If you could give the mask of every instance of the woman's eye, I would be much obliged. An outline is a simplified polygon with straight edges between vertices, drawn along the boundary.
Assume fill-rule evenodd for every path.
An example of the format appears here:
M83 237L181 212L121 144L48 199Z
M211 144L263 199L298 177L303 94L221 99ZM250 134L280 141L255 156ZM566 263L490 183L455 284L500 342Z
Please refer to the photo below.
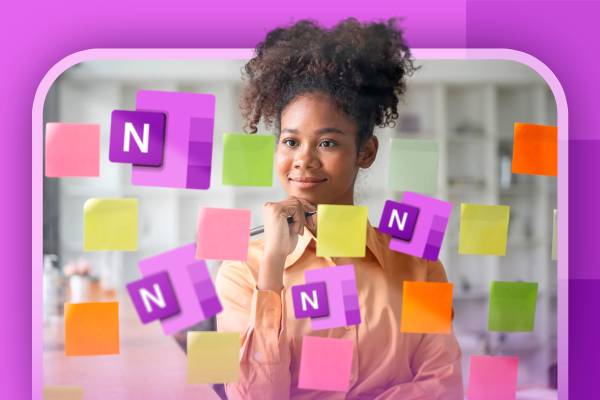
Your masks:
M285 145L289 147L296 147L297 143L297 141L293 139L283 139L282 142Z
M337 144L335 141L331 140L322 140L320 144L321 147L331 148L332 147L337 146Z

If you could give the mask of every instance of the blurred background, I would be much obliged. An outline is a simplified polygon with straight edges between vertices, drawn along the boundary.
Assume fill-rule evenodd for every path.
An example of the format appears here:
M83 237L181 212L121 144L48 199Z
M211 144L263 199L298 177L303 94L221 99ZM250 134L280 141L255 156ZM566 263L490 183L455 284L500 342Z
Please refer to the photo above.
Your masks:
M89 300L91 286L121 294L127 283L139 277L137 261L194 241L197 209L201 206L252 209L252 226L261 225L260 210L264 202L284 198L276 179L272 188L225 187L221 185L222 133L242 131L243 122L237 107L242 85L240 70L245 60L200 60L195 61L95 61L79 64L66 71L54 84L46 98L43 122L97 123L101 125L101 175L97 178L44 179L44 312L46 326L61 320L63 302ZM439 189L435 197L453 202L454 208L440 257L454 286L455 331L463 351L463 372L466 385L468 377L469 356L473 354L519 355L519 398L556 398L550 390L556 383L556 262L551 260L552 217L556 204L556 177L511 175L513 122L523 122L556 125L556 103L546 83L529 67L510 61L425 60L416 62L422 67L408 81L408 93L399 107L400 116L396 127L376 130L381 144L377 161L369 170L361 173L357 184L356 203L369 206L369 221L377 226L385 199L400 199L401 193L387 190L388 142L390 138L417 138L438 140L440 152ZM135 95L141 89L213 93L216 97L216 109L211 190L205 191L133 186L130 182L131 166L109 163L108 156L111 111L115 109L135 110ZM139 197L139 251L83 253L83 204L90 197ZM461 202L511 205L508 252L505 256L458 256L459 209ZM501 334L486 331L489 284L491 280L536 281L539 285L535 331L528 333ZM194 329L213 329L215 321L208 321ZM219 262L208 262L212 273L216 273Z

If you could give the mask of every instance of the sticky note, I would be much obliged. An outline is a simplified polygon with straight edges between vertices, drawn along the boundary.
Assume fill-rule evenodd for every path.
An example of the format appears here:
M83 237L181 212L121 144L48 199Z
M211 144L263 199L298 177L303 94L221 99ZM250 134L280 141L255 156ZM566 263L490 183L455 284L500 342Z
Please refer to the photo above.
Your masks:
M468 400L504 400L516 398L516 394L518 371L518 357L510 356L502 356L472 355L470 359L469 379L467 393Z
M43 400L83 400L83 390L81 387L71 386L45 386L43 390Z
M558 210L554 209L553 214L553 231L552 236L551 255L551 259L553 260L557 260L557 211Z
M147 277L160 272L167 272L176 295L180 309L179 313L160 320L164 333L170 335L194 325L215 315L223 309L217 296L215 287L207 267L206 262L195 258L195 242L152 257L139 261L138 266L143 277Z
M135 251L138 247L138 200L133 198L93 198L86 201L84 205L84 251L91 251L114 250L117 251Z
M103 355L110 355L119 354L120 350L119 341L119 321L118 302L90 302L88 303L66 303L64 310L65 338L65 355L70 356Z
M97 177L100 173L100 125L95 124L46 123L45 148L45 177Z
M393 191L407 191L418 192L424 194L436 194L438 187L439 151L437 141L425 140L401 139L393 138L390 141L390 154L388 174L388 179L389 189Z
M233 383L239 381L239 367L240 337L239 333L221 332L195 332L191 331L187 333L187 352L188 366L187 383L194 384Z
M306 284L324 282L326 286L328 309L328 314L324 316L311 318L311 324L312 330L329 329L333 328L360 324L361 318L354 266L355 265L341 265L338 266L307 270L305 273L305 280Z
M111 115L111 123L109 157L110 161L115 162L151 166L161 166L163 159L163 155L165 131L165 114L160 112L118 110L114 110Z
M176 295L170 281L169 274L165 271L149 275L126 285L128 292L142 323L147 323L159 319L164 319L173 315L177 314L180 310Z
M516 174L530 174L552 176L557 176L558 146L558 134L556 126L550 126L530 124L516 122L514 125L514 138L512 168L512 172Z
M223 168L222 177L223 185L240 186L272 186L274 154L275 150L275 135L241 134L225 133L223 137Z
M528 332L533 330L536 308L537 299L538 283L532 282L517 282L491 281L490 294L488 313L488 330L492 331L507 332Z
M459 254L497 255L502 256L506 254L509 220L510 206L500 205L484 205L461 203L461 209L459 239Z
M209 189L211 176L215 105L215 97L211 94L142 90L137 93L136 106L137 111L147 111L160 112L166 114L166 124L163 159L160 167L137 165L133 165L131 182L135 185L198 189Z
M200 259L233 260L246 261L250 235L251 211L246 209L233 209L211 208L201 207L198 212L197 227L197 235L196 258Z
M390 200L386 200L378 228L380 232L386 233L396 238L407 241L411 241L418 216L419 210L417 207Z
M419 209L418 217L410 241L393 238L390 241L389 248L395 251L434 261L438 259L439 254L445 234L448 222L452 209L451 203L417 193L411 192L405 192L402 197L401 202L406 205L412 206Z
M400 331L404 333L427 333L446 334L451 332L452 308L452 296L453 284L444 282L430 282L404 281L403 286L403 290L401 322Z
M329 313L326 282L315 282L302 285L297 285L292 287L292 297L295 315L296 318L317 317L327 316Z
M304 336L302 340L301 359L298 383L298 388L328 391L346 392L349 388L353 353L353 341L349 339L341 339L310 336Z
M366 253L366 241L368 210L366 206L343 205L331 205L319 204L317 208L317 256L322 257L364 257Z

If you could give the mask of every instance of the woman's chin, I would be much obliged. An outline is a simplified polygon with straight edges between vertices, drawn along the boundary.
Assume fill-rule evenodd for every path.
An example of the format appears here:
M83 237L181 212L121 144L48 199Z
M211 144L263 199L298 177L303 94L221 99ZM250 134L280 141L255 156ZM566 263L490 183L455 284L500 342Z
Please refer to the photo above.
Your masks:
M314 205L323 204L327 204L327 200L323 198L323 196L313 192L304 190L292 190L288 191L288 195L294 197L304 200Z

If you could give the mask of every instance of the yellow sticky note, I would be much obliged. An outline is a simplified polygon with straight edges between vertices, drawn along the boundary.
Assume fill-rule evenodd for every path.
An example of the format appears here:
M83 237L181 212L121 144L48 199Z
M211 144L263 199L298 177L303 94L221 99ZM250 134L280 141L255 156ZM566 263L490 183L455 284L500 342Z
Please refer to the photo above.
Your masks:
M240 337L239 333L221 332L195 332L191 331L187 333L187 348L188 370L187 380L189 384L200 384L231 383L239 381L239 365Z
M43 400L83 400L83 389L79 387L71 386L46 386L43 390Z
M368 210L367 206L339 205L318 205L317 214L317 256L322 257L364 257L366 253L366 241Z
M506 253L510 207L502 205L488 205L468 204L461 204L459 247L459 254L505 255Z
M138 247L138 200L131 198L94 198L87 200L84 206L84 251L91 251L114 250L119 251L135 251Z

